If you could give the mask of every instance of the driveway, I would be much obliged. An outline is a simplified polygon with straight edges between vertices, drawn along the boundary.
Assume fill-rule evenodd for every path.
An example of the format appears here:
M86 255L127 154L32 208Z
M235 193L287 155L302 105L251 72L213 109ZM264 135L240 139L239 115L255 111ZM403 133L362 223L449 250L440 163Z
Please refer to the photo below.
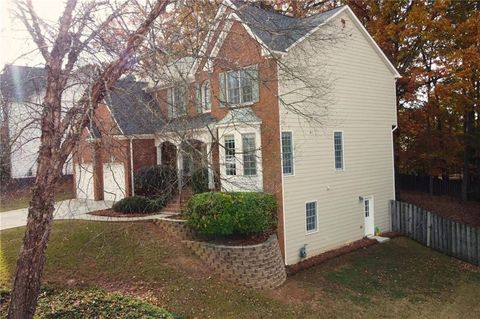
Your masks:
M58 202L55 205L56 209L54 215L54 219L88 219L92 215L87 215L88 212L103 209L110 208L112 204L111 202L98 201L79 199L71 199ZM0 213L0 230L12 228L26 225L28 212L27 208L19 209Z
M54 220L65 219L72 219L102 221L129 221L150 220L167 218L171 217L172 213L162 213L151 215L136 217L111 217L91 215L87 213L94 211L109 208L111 208L113 202L103 201L97 201L81 199L71 199L58 202L55 205L56 209L54 213ZM26 225L27 221L28 209L24 208L22 209L14 210L0 213L0 230L8 229Z

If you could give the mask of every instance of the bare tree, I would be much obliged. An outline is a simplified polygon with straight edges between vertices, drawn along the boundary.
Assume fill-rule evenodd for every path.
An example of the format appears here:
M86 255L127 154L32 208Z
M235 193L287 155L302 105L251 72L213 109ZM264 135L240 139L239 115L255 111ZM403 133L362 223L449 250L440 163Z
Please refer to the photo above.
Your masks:
M279 132L273 132L260 143L250 138L237 154L220 142L239 126L258 129L258 125L241 119L226 124L221 131L205 126L209 148L198 147L196 136L198 127L187 126L195 109L200 110L213 100L220 104L235 117L237 110L235 102L227 101L217 94L208 96L209 102L198 100L199 87L193 86L190 74L191 64L184 68L185 55L193 61L214 59L226 69L238 67L238 61L227 56L212 57L210 51L202 49L203 40L208 34L238 21L230 15L223 16L220 21L210 21L218 8L208 0L186 2L176 1L176 9L167 13L165 9L171 2L158 0L151 8L143 6L134 0L126 0L114 7L108 2L91 1L78 3L74 0L68 0L58 25L50 25L38 17L30 0L18 3L18 13L45 60L47 75L45 96L40 104L41 110L40 118L41 136L35 184L29 210L27 228L18 261L8 318L31 318L35 310L54 211L54 187L69 156L75 153L85 127L91 127L95 121L97 105L107 98L110 90L124 73L133 69L150 82L152 91L160 105L167 105L172 112L179 112L175 118L164 116L168 130L155 131L155 140L176 141L177 146L175 166L179 169L178 181L181 196L183 180L182 175L190 164L209 170L210 188L230 190L238 190L246 186L237 179L220 174L219 164L233 170L248 167L252 176L245 176L254 190L262 182L252 175L260 176L264 173L255 165L262 161L262 147L271 143L278 143ZM310 45L302 46L302 60L285 61L273 50L263 46L265 56L269 56L273 63L260 66L261 78L248 72L243 75L246 82L260 82L263 90L276 98L283 109L312 124L305 130L316 130L322 127L327 111L331 81L326 72L322 78L311 72L312 60L320 54L318 43L333 45L342 36L337 26L330 26L309 38ZM182 103L174 105L160 94L162 83L174 83L181 88ZM288 39L289 35L312 30L315 24L293 24L282 31L284 39L293 43L295 39ZM79 84L83 88L81 96L66 107L64 97L70 86ZM245 22L257 30L279 36L279 29L271 30L263 22L255 19ZM278 92L276 82L280 76L285 83L293 83L286 91ZM104 148L118 149L118 141L106 136ZM267 190L276 193L281 191L280 185L273 185ZM213 156L220 157L219 152L226 160L212 160ZM275 153L267 155L280 157L280 146ZM152 112L163 112L154 105ZM104 135L114 135L111 131L105 130ZM204 1L209 5L202 11ZM237 36L248 38L243 32ZM236 8L227 8L235 13ZM166 19L155 19L161 15ZM132 29L139 22L139 28ZM274 68L279 74L272 74Z
M26 232L18 261L9 310L8 318L32 318L35 312L45 260L45 253L50 235L54 209L54 187L58 180L65 162L77 144L82 130L88 124L89 119L97 104L103 98L105 93L113 84L133 63L135 54L155 20L163 13L169 1L156 1L136 30L129 34L121 50L111 62L99 70L92 83L77 103L66 112L62 112L62 97L70 77L77 67L80 58L101 34L122 12L124 4L112 10L112 13L99 24L92 23L99 7L107 4L94 1L79 4L76 0L68 0L56 27L49 25L38 16L31 0L18 2L18 14L44 58L47 71L46 92L42 104L41 129L42 130L35 183L29 209Z

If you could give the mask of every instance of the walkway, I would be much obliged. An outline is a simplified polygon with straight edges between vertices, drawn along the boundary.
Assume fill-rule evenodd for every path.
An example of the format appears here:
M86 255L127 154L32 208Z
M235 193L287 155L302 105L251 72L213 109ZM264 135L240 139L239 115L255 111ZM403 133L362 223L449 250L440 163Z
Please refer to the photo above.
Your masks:
M98 210L110 208L112 206L112 202L98 201L79 199L71 199L62 201L56 203L56 210L54 214L54 220L66 220L64 219L73 220L77 219L80 220L107 221L132 221L145 220L160 219L169 217L173 214L163 213L139 217L116 217L98 216L87 214L90 212ZM0 230L8 229L26 225L27 221L28 209L24 208L0 213Z

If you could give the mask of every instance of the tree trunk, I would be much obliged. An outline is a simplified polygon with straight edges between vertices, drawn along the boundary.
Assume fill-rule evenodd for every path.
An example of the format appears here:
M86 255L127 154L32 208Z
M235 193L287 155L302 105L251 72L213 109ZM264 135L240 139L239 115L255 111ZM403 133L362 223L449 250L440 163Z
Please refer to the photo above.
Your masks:
M42 185L36 184L30 205L26 230L17 264L16 272L8 315L8 319L26 319L33 318L37 303L37 298L40 291L41 279L45 261L45 252L50 234L53 217L54 205L53 185Z

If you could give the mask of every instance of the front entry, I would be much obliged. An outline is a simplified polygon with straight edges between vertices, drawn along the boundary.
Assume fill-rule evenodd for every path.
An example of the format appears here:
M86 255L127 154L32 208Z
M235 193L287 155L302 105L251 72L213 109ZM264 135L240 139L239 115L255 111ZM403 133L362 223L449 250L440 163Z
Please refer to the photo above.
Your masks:
M375 230L374 229L374 216L373 201L373 197L369 196L368 197L364 197L364 222L365 236L370 236L374 235Z

